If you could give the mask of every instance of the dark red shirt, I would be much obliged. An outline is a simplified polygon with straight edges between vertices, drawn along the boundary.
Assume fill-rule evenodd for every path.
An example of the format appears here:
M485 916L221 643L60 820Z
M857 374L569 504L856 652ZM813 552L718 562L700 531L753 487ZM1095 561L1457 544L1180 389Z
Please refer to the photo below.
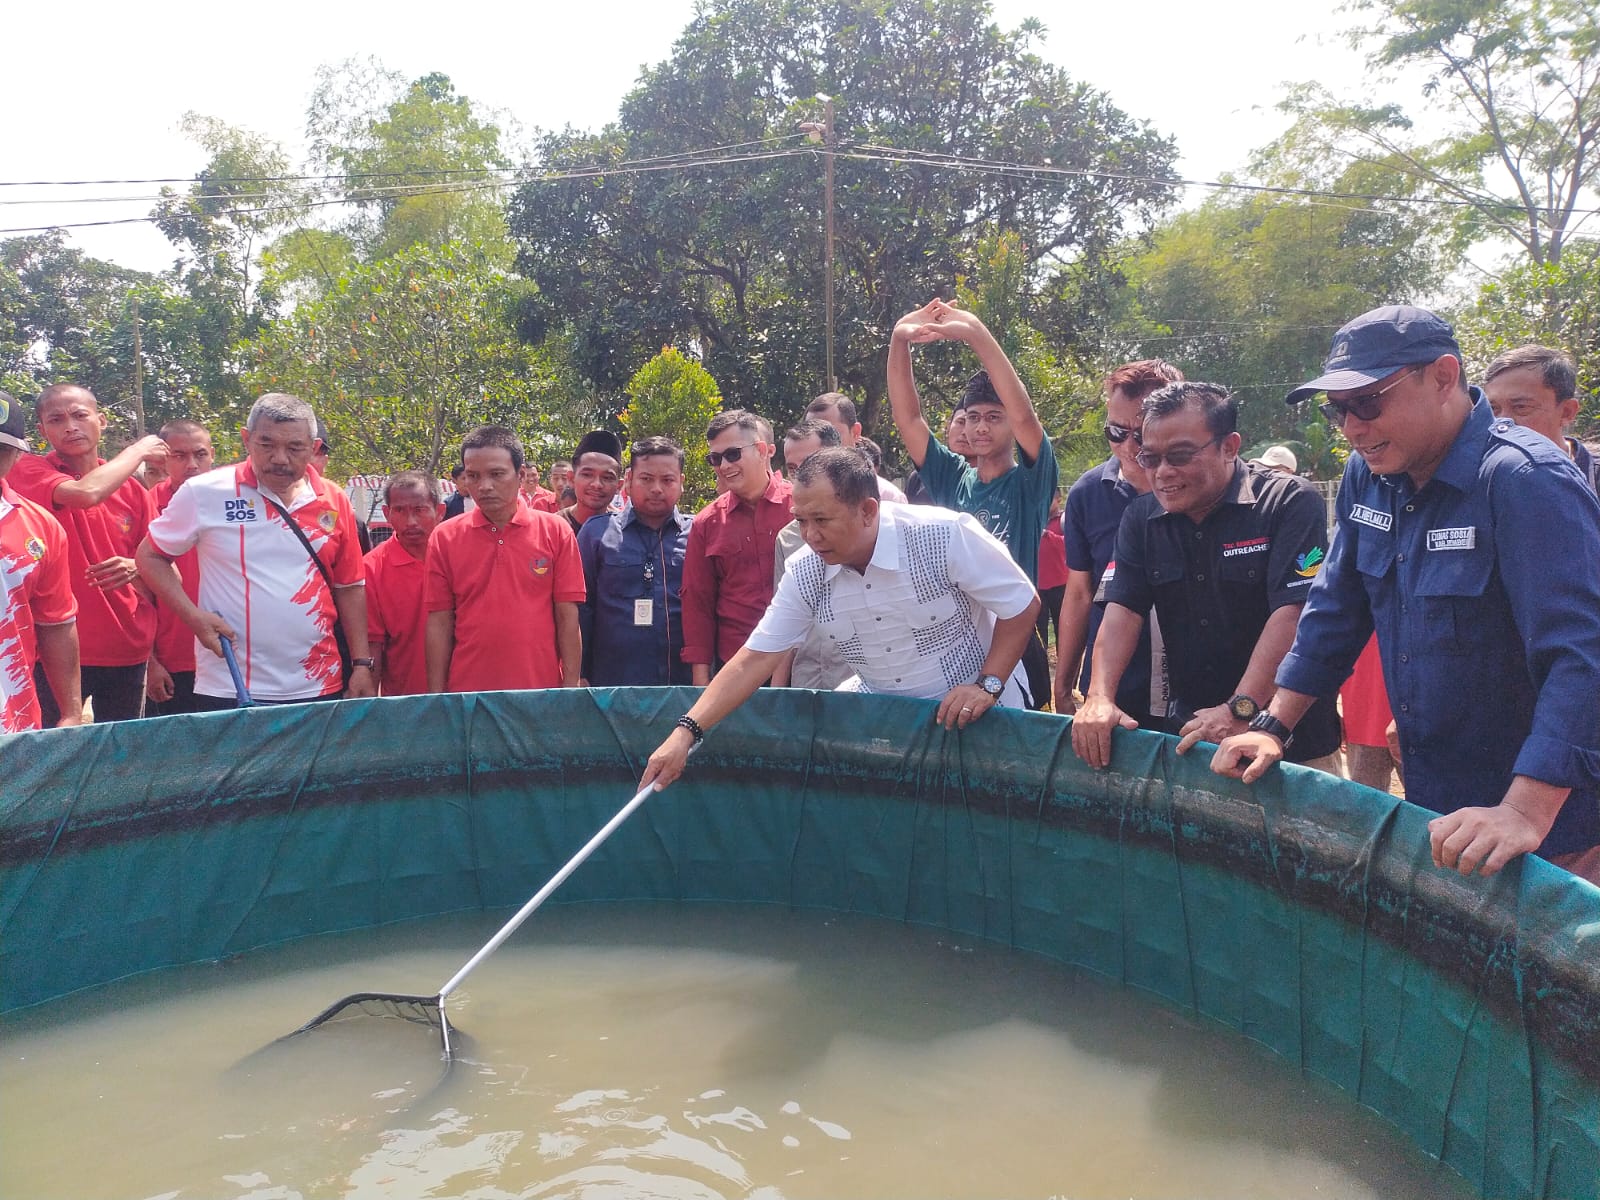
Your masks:
M792 487L774 471L763 493L754 505L744 503L732 491L722 495L695 515L686 550L681 591L684 646L680 656L685 663L710 665L729 660L746 641L774 596L775 539L792 518Z
M172 609L157 604L157 632L153 656L169 673L196 671L196 642L192 631ZM185 594L195 603L199 603L199 567L197 550L192 549L175 560ZM179 482L170 477L157 484L151 493L157 514L165 511Z

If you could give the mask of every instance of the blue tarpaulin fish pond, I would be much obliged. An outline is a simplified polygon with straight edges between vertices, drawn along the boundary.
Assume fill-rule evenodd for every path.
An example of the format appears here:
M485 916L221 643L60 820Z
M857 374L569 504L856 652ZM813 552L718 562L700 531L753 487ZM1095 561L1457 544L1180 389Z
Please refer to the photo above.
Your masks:
M1177 758L1170 737L1119 734L1112 770L1094 773L1073 756L1064 719L999 710L962 735L938 728L929 702L766 689L710 735L681 782L647 802L552 901L713 901L831 909L939 927L1085 968L1233 1029L1381 1113L1426 1153L1442 1159L1488 1196L1600 1198L1600 891L1534 858L1489 879L1462 878L1431 867L1423 810L1310 770L1285 768L1249 790L1210 774L1203 754ZM0 737L0 1012L31 1006L142 971L224 958L291 939L463 910L515 908L631 796L645 759L693 697L689 689L621 689L397 698L242 711Z

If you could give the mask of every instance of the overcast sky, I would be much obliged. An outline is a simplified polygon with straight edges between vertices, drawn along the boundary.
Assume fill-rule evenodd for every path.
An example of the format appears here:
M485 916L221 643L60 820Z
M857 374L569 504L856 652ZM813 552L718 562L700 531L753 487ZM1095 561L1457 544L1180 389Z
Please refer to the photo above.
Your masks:
M525 126L595 128L609 120L643 64L661 61L693 12L693 0L603 0L515 5L468 0L423 5L407 0L376 6L285 0L266 9L178 1L156 6L90 1L79 6L11 5L7 42L31 51L7 55L8 128L0 147L0 181L190 177L206 157L176 132L178 118L189 109L270 135L300 153L305 107L318 65L369 54L410 77L441 70L474 101L513 113ZM1041 0L994 0L995 17L1005 28L1036 15L1050 31L1041 52L1075 76L1107 91L1122 109L1177 137L1184 176L1206 180L1242 166L1250 150L1277 135L1285 121L1273 108L1287 81L1316 79L1343 93L1361 85L1360 57L1331 35L1342 25L1331 4L1296 11L1275 0L1229 0L1210 6L1179 0L1083 5ZM0 229L144 215L148 198L113 204L18 204L70 195L149 197L149 187L0 188ZM71 236L90 254L149 270L168 265L171 247L150 225L73 230Z

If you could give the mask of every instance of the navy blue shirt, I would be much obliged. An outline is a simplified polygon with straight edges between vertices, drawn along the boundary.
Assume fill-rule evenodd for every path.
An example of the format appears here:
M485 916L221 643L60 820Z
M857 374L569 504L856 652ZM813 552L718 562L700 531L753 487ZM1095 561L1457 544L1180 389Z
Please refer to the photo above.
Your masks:
M1225 704L1238 688L1269 618L1280 608L1303 605L1328 549L1326 507L1320 495L1304 481L1276 470L1253 467L1235 459L1233 475L1220 502L1198 523L1185 514L1166 512L1152 493L1131 502L1118 530L1114 568L1103 582L1106 599L1140 613L1154 607L1160 620L1178 728L1196 711ZM1333 684L1298 724L1287 754L1291 762L1304 762L1338 751L1341 737ZM1254 696L1264 706L1269 696Z
M1495 418L1475 387L1473 410L1431 480L1418 490L1405 475L1375 477L1359 455L1350 458L1337 500L1338 530L1326 564L1311 589L1293 645L1277 673L1278 686L1316 696L1342 683L1374 628L1404 757L1407 799L1440 813L1499 804L1516 774L1574 789L1539 851L1546 856L1577 852L1600 841L1600 502L1564 450L1537 433Z
M588 597L579 609L583 646L583 674L592 686L661 686L692 683L692 667L679 659L683 644L680 593L684 555L692 518L674 509L658 532L637 518L631 505L621 513L600 514L586 522L578 534L579 551L587 584ZM637 601L651 600L650 624L636 624Z
M1139 493L1122 475L1118 458L1112 456L1108 461L1082 474L1068 491L1062 520L1066 566L1073 571L1088 573L1090 595L1097 595L1106 567L1113 561L1117 530L1124 512ZM1139 641L1116 692L1116 705L1143 724L1147 724L1151 703L1151 655L1149 622L1140 631ZM1086 693L1092 674L1092 650L1104 613L1103 601L1090 605L1079 690Z

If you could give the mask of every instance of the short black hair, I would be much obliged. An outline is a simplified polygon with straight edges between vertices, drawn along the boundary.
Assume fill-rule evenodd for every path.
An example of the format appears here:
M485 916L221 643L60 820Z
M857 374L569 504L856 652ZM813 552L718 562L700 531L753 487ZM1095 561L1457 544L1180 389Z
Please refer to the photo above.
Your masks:
M710 422L706 431L706 440L710 442L730 428L741 428L763 441L769 441L771 437L771 425L755 413L741 409L732 409L718 413Z
M1501 374L1517 369L1532 368L1540 370L1542 383L1552 391L1558 404L1576 396L1576 370L1573 362L1563 351L1539 345L1525 345L1499 354L1484 371L1483 382L1488 383Z
M464 468L465 453L470 449L503 448L509 452L515 469L521 471L526 463L523 445L513 430L501 425L482 425L468 433L461 444L461 457Z
M857 423L858 417L856 407L849 397L839 392L827 392L816 397L807 406L806 411L808 415L831 411L836 411L841 422L847 426L852 426Z
M875 441L863 435L856 440L855 448L866 455L876 471L881 469L883 457L881 448Z
M675 457L680 473L685 468L685 452L677 442L669 437L656 435L633 441L629 449L629 467L633 466L641 458L671 455Z
M385 483L383 491L383 502L386 506L392 502L392 492L397 488L406 488L415 487L421 489L433 503L437 504L440 498L437 480L430 474L421 470L407 469L391 475Z
M1145 398L1140 408L1145 421L1173 414L1192 406L1202 413L1209 432L1218 439L1235 432L1237 428L1237 403L1229 390L1221 385L1207 382L1183 381L1166 385Z
M817 417L806 416L784 433L784 441L800 441L813 436L817 437L822 448L840 445L842 440L837 428L829 422Z
M1003 407L1003 403L994 388L988 372L980 369L967 381L957 407L960 411L975 405L994 405Z
M877 478L867 457L855 449L838 446L821 450L809 456L797 471L795 483L800 486L811 486L826 478L839 500L847 506L856 507L869 498L876 500L879 494Z

